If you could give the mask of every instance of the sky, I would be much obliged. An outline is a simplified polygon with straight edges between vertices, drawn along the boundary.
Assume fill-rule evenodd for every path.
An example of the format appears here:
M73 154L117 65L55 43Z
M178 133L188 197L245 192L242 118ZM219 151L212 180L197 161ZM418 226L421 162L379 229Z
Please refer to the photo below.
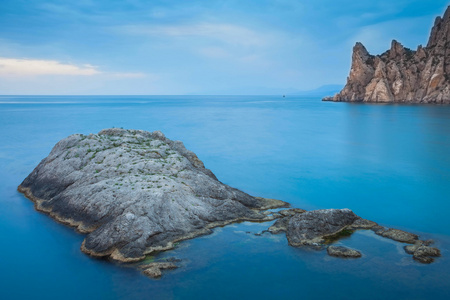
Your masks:
M435 17L443 14L449 2L438 0L296 0L206 0L202 1L148 0L80 0L74 1L0 0L0 94L39 95L112 95L260 94L276 94L310 90L326 85L344 85L350 68L352 48L357 41L362 42L371 54L379 54L389 49L392 38L414 50L419 44L426 45Z

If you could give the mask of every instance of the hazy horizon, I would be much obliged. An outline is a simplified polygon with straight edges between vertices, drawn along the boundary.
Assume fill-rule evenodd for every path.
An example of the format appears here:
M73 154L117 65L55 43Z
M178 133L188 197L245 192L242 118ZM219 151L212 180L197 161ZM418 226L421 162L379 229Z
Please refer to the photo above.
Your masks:
M371 54L379 54L390 48L391 39L396 39L405 46L414 49L420 44L426 44L435 17L442 15L447 5L448 1L390 1L384 0L361 3L345 0L336 5L336 1L325 0L318 3L310 0L301 2L284 0L272 1L199 1L195 2L163 1L94 1L86 0L69 3L62 1L22 1L4 0L0 5L0 95L245 95L294 94L330 85L343 86L349 72L352 48L357 41L362 42Z

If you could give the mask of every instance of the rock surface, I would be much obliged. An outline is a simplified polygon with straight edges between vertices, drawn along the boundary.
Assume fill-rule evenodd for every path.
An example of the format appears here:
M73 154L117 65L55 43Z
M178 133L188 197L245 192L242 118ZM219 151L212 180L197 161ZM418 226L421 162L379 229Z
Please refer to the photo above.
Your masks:
M404 247L406 253L411 254L413 255L413 259L414 259L422 263L430 263L434 261L433 257L437 257L441 256L440 250L436 248L432 247L428 247L434 242L430 241L425 241L417 240L414 245L408 245Z
M84 252L94 256L103 257L108 256L116 260L127 262L144 259L146 254L156 251L171 249L175 242L211 232L211 228L239 221L263 221L272 220L276 217L261 212L266 209L289 206L287 203L277 200L253 197L218 181L212 172L206 168L194 153L186 149L182 142L169 140L160 131L148 132L139 130L105 129L96 134L85 135L77 134L69 136L56 144L50 153L19 186L18 190L34 201L37 210L48 213L53 218L65 224L76 227L80 232L87 234L81 248Z
M176 242L209 233L215 227L241 221L263 222L279 219L267 230L272 233L285 232L290 246L310 246L320 248L360 229L370 229L381 236L413 245L405 246L405 252L412 254L415 260L424 263L431 263L434 257L441 256L438 248L429 247L432 241L419 241L417 235L392 228L385 228L372 221L361 218L348 209L328 209L308 211L296 208L276 211L267 211L274 208L289 207L288 203L278 200L255 197L221 183L203 164L194 153L186 149L181 142L168 139L159 131L149 132L137 130L105 129L96 134L85 135L75 134L61 140L22 183L18 189L34 202L37 210L47 213L58 221L76 228L87 235L81 246L82 251L96 257L109 257L117 261L130 262L142 260L148 254L173 248ZM161 270L176 268L173 260L141 266L147 276L155 278L162 276ZM331 255L341 257L358 257L358 251L337 246L329 246L327 251Z
M174 269L178 268L174 263L170 262L156 262L141 266L141 269L143 269L143 274L149 277L154 278L158 278L162 276L162 271L160 270L169 269Z
M325 209L321 210L316 210L294 215L294 216L290 218L287 228L287 238L290 245L293 246L312 245L316 246L324 243L324 238L338 233L350 225L360 217L356 216L350 209Z
M336 257L349 258L358 258L362 256L360 252L356 250L352 249L342 246L329 246L327 249L327 251L328 255Z
M353 50L351 71L344 89L333 97L325 97L324 101L376 102L436 103L450 104L450 5L443 16L436 18L428 43L426 47L418 46L416 52L404 47L398 42L393 40L390 50L380 55L371 55L361 43L356 43Z
M381 236L400 242L413 244L414 243L418 240L418 235L396 229L389 228L387 229L380 229L375 231L375 233Z
M296 214L301 214L307 211L304 211L306 210L295 208L291 208L293 209L283 210L279 211L278 213L280 216L274 224L268 228L268 231L273 234L277 234L285 231L286 233L290 218Z
M306 212L302 210L291 209L279 212L283 217L279 218L273 225L269 227L268 231L274 235L285 231L290 246L298 247L308 246L318 249L322 249L327 245L352 234L356 230L371 230L380 236L394 240L399 242L413 244L404 247L407 254L412 254L414 259L422 263L429 263L433 262L433 257L440 257L440 249L429 247L433 242L432 240L424 241L418 239L418 235L393 228L385 228L372 221L361 218L348 209L335 209L315 210ZM331 245L327 247L327 253L332 256L339 257L362 257L359 251L347 248L343 246L335 246Z

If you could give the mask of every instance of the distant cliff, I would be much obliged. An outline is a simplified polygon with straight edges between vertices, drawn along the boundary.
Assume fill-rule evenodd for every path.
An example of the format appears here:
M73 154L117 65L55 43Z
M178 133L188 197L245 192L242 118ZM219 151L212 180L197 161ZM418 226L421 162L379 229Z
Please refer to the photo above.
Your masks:
M351 70L344 89L333 97L327 97L322 100L327 101L376 102L432 103L443 103L450 104L450 5L443 16L436 18L427 46L423 48L420 44L416 51L403 47L397 40L392 41L391 49L380 55L370 55L364 46L358 42L353 49Z

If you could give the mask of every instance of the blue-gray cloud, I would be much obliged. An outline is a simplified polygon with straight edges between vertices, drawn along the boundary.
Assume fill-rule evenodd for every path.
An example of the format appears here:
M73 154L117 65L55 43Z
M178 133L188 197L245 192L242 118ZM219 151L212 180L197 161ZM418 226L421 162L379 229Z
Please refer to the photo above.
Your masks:
M260 85L268 90L312 89L318 86L333 83L344 83L349 68L351 49L356 41L362 41L372 53L378 53L388 49L391 39L395 38L410 47L425 43L435 16L442 14L448 2L443 0L428 1L424 0L333 1L329 0L260 0L256 1L218 0L190 1L168 0L110 0L48 1L2 0L0 6L0 57L16 64L8 67L10 73L23 67L23 57L28 59L30 69L34 61L34 71L50 68L55 75L63 69L80 74L61 80L68 93L86 93L82 72L95 72L88 84L95 93L157 94L230 92L235 93ZM42 92L43 85L49 89L46 93L54 93L51 85L46 85L43 78L28 81L26 85L14 84L11 76L8 87L0 86L4 93L25 93ZM55 62L51 69L48 62Z

